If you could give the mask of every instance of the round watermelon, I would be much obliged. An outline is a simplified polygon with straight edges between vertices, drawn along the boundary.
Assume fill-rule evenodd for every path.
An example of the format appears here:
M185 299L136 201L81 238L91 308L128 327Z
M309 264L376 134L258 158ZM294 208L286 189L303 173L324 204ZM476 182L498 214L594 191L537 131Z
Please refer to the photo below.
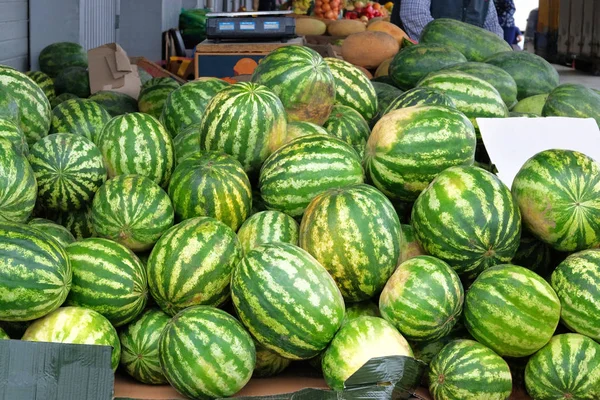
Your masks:
M324 58L335 80L336 95L335 100L337 104L349 107L357 111L366 121L370 121L377 113L377 95L372 83L360 69L346 61L335 58Z
M0 259L2 263L0 270L0 320L7 321L27 321L39 318L55 310L64 302L71 287L72 272L70 262L62 246L54 239L31 226L16 223L2 222L0 226Z
M531 355L546 345L554 333L560 318L561 305L558 297L550 285L538 275L525 268L507 264L491 267L482 273L467 291L464 312L466 326L473 337L502 356L523 357Z
M472 338L464 326L462 317L454 326L449 334L439 339L431 341L415 342L409 342L414 353L415 358L429 365L435 357L449 343L459 339L467 339L472 340ZM427 373L423 378L424 381L428 381L429 377Z
M232 229L236 231L250 214L252 203L252 189L248 178L239 162L231 156L214 152L208 152L195 157L191 157L179 164L175 170L168 189L169 195L173 201L176 217L180 220L201 216L213 217L223 222Z
M97 311L105 317L116 327L124 325L136 318L144 309L148 295L148 289L146 273L144 266L131 250L120 244L107 239L97 238L89 238L67 246L66 251L72 266L73 277L71 290L67 299L66 305L83 307Z
M554 89L549 95L545 103L541 114L546 117L552 116L576 118L594 118L599 127L600 125L600 94L580 84L563 84Z
M572 255L566 258L551 275L551 285L557 294L562 306L561 311L562 322L573 331L590 337L595 340L600 341L600 302L600 250L587 250Z
M462 312L464 300L464 292L460 279L456 273L447 263L430 256L417 256L401 264L395 271L383 290L379 299L379 308L383 317L397 328L409 341L430 341L437 340L449 334L457 322Z
M220 306L229 296L229 286L232 271L242 257L242 248L234 232L223 223L208 217L199 217L186 220L166 231L154 246L147 263L148 280L152 296L161 309L171 316L186 308L198 305Z
M141 90L138 99L138 108L140 112L148 114L157 119L159 119L169 96L176 88L171 85L152 85Z
M55 90L58 95L65 93L70 93L82 98L86 98L90 96L90 85L88 71L86 67L70 67L61 71L54 79Z
M96 102L84 99L71 99L63 102L54 108L52 112L52 116L50 133L66 133L77 134L85 137L95 143L98 143L97 139L104 126L110 121L111 117L109 113Z
M134 251L144 251L150 249L167 229L173 225L174 219L174 211L173 206L166 192L149 179L139 175L121 175L107 181L97 192L92 205L92 221L95 232L100 236L119 242Z
M6 221L19 222L23 223L27 221L35 206L37 195L37 185L33 170L25 157L18 153L10 142L4 138L0 138L0 222Z
M416 106L429 105L439 105L454 108L456 107L453 100L441 90L427 87L418 87L409 90L400 95L390 102L388 106L382 114L382 116L398 109Z
M113 371L117 369L120 359L121 347L118 335L115 329L107 319L97 312L89 309L78 307L61 307L55 311L36 321L29 326L21 339L25 341L80 344L108 346L112 347L111 363Z
M27 157L29 149L25 136L22 131L19 127L18 123L13 122L12 120L0 118L0 139L5 139L9 141L13 146L15 151L19 154Z
M412 258L423 255L427 255L427 254L417 239L415 234L414 229L410 224L401 224L401 228L404 236L403 246L401 250L401 257L400 262L403 262Z
M509 190L496 176L480 168L471 166L450 167L440 174L418 198L413 207L411 223L417 238L427 253L446 262L460 274L473 279L482 271L494 265L510 262L518 249L521 231L521 215Z
M21 126L21 113L19 107L19 105L16 101L11 95L9 89L4 87L0 84L0 119L8 120L14 123L19 127Z
M375 185L390 198L406 201L414 201L439 173L452 166L472 165L474 161L476 142L476 135L472 124L461 112L442 106L419 106L397 110L384 116L375 126L368 140L364 158L366 171Z
M328 131L322 127L312 123L304 121L297 121L295 122L291 122L287 124L286 137L285 141L281 145L286 144L297 138L302 136L306 136L314 134L320 134L329 135Z
M34 218L28 222L28 225L33 227L49 235L57 241L64 247L76 241L75 237L72 234L68 229L47 219L41 218Z
M298 247L287 243L269 243L257 247L250 251L234 269L231 282L231 291L234 307L240 319L259 343L288 359L310 359L326 348L343 322L345 308L343 298L334 281L325 269L310 254Z
M524 164L513 180L512 192L522 214L524 225L537 237L560 251L575 251L587 249L600 244L600 165L590 157L576 151L555 149L543 151L535 155Z
M51 100L50 104L52 109L53 109L63 102L69 100L76 99L80 99L77 95L69 93L64 93L59 95L58 95L54 98Z
M57 42L45 47L41 52L38 59L41 70L53 78L57 76L63 70L70 67L79 67L88 68L88 60L87 53L83 47L77 43L67 42Z
M136 99L124 93L106 90L108 91L100 91L91 95L88 99L94 101L107 111L110 116L113 117L124 114L137 112L139 111Z
M254 214L245 221L238 230L237 235L243 250L246 253L261 244L276 242L283 242L298 245L299 235L299 224L291 217L283 213L276 211L263 211Z
M171 138L159 121L149 115L141 113L132 113L113 118L103 129L98 139L98 146L103 154L108 171L110 177L126 174L136 174L145 176L164 187L168 184L174 165L174 152Z
M361 158L363 158L365 146L371 132L369 125L359 112L347 106L337 104L334 106L329 118L323 126L329 134L342 140L351 145L357 152Z
M251 378L255 366L256 354L255 347L252 339L239 322L225 312L215 308L204 306L197 306L182 311L169 322L161 335L159 343L159 356L161 368L170 384L181 393L191 398L214 398L229 397L242 389Z
M371 300L360 302L347 304L345 318L344 323L358 318L363 316L376 317L381 317L380 311L377 305Z
M389 74L396 86L403 90L408 90L416 87L419 81L431 73L456 64L465 63L467 60L461 52L452 48L433 44L421 44L402 49L393 59L389 68Z
M154 385L159 385L168 383L164 375L160 365L159 354L159 343L161 334L171 319L167 314L157 309L148 309L123 329L121 331L119 335L121 344L121 355L120 364L127 372L131 376L135 379L145 384Z
M257 342L255 342L256 352L256 365L253 374L253 378L265 378L277 375L281 373L291 364L291 360L285 358L279 355L275 352L261 345Z
M0 66L0 89L4 89L15 101L20 111L20 127L25 135L27 140L28 144L32 144L48 134L51 117L51 110L49 101L40 87L35 82L25 75L7 66Z
M169 86L174 90L179 89L180 85L177 81L172 78L168 77L151 77L150 79L145 82L143 82L141 89L143 90L153 86Z
M338 332L323 356L322 367L325 380L329 387L337 391L345 390L345 381L352 376L355 372L372 358L390 356L401 356L412 357L413 353L406 339L389 323L382 318L363 316L345 323Z
M399 240L401 233L400 223L391 203L381 192L369 185L361 184L326 191L318 195L311 201L304 214L300 228L300 246L313 256L325 267L335 280L346 301L351 302L363 301L371 298L381 291L399 263L401 244Z
M35 82L43 91L46 96L50 101L56 97L56 94L54 86L54 82L52 78L45 73L41 71L29 71L24 73Z
M87 205L80 210L61 212L51 212L47 213L46 217L69 230L76 239L79 240L91 237L95 237L97 235L93 226L91 205Z
M257 172L266 158L283 144L286 134L286 114L283 105L276 95L265 86L247 82L242 82L223 89L214 96L207 106L200 127L200 147L205 150L223 152L231 155L239 161L246 172Z
M177 136L173 140L173 144L175 156L175 162L176 166L188 158L194 156L200 156L203 152L200 148L200 135L199 131L200 127L197 123L196 125L191 125L186 128L181 130Z
M512 261L513 264L525 267L535 272L545 278L554 260L553 259L554 255L550 246L533 236L527 229L523 228L519 247Z
M300 46L284 46L272 52L264 58L254 72L251 81L267 86L280 98L285 108L289 121L306 121L321 125L326 121L330 114L336 98L336 88L335 79L323 58L316 52L308 47Z
M38 200L42 206L52 210L65 211L82 209L85 205L91 203L97 190L103 185L107 178L107 173L101 153L93 143L85 137L66 133L59 133L45 137L32 146L28 158L38 184Z
M261 196L267 208L283 212L293 217L301 216L312 199L328 189L339 188L363 182L364 178L360 158L356 152L351 146L339 139L326 135L317 134L298 138L280 148L266 160L260 172L259 185Z
M508 364L501 357L485 346L472 340L457 340L449 343L438 353L430 363L429 378L429 388L434 400L507 400L512 393L512 378Z
M164 106L160 119L163 124L172 137L177 137L181 131L192 125L201 124L205 111L210 100L220 91L230 85L221 79L211 78L201 78L197 80L189 82L178 88L170 94Z
M531 358L527 364L525 372L525 381L527 390L532 397L537 400L571 399L592 400L600 398L600 345L588 337L576 334L563 334L553 337L549 343Z
M376 115L371 121L372 126L376 123L381 116L383 116L385 111L388 107L391 102L404 92L391 84L381 83L383 82L372 81L372 83L377 95L378 110Z

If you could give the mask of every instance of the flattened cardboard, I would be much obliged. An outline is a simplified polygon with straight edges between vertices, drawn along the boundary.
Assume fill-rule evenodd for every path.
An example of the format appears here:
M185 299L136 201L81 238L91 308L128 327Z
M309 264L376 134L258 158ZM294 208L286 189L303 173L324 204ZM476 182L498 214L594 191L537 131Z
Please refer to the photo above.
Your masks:
M110 43L88 51L90 90L92 94L102 90L109 90L124 93L136 99L139 95L141 84L138 72L137 66L131 62L125 51L117 43Z
M491 160L498 170L498 176L510 189L515 176L526 161L539 152L551 149L561 149L578 151L600 162L600 131L595 119L585 119L558 117L540 118L477 118L478 123L482 138Z

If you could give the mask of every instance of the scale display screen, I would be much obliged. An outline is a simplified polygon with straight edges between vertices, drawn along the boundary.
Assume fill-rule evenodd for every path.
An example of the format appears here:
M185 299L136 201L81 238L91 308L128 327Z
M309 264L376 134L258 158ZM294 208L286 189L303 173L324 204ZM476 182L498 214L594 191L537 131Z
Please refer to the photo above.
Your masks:
M272 40L276 39L285 40L295 37L295 19L289 15L290 12L245 12L241 13L210 13L207 22L207 38L214 40Z

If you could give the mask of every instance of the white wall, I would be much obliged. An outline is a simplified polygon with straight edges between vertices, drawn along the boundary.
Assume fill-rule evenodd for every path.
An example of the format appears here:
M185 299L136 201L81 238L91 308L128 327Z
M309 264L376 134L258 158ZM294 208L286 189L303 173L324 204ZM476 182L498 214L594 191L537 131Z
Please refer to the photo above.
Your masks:
M28 4L27 0L0 0L0 64L9 66L23 71L28 69L29 65L28 48Z
M515 19L516 26L522 30L526 30L527 21L529 14L533 9L538 8L539 4L539 0L514 0L515 6L516 6Z

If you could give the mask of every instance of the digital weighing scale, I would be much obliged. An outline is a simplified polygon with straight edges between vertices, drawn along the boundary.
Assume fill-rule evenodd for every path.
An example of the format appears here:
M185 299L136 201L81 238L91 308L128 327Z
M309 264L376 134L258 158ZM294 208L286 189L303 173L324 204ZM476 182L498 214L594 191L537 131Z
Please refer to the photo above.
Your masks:
M216 41L229 40L243 41L280 40L284 42L296 36L295 31L295 18L291 17L292 11L260 11L256 12L207 13L207 26L206 30L208 39Z

